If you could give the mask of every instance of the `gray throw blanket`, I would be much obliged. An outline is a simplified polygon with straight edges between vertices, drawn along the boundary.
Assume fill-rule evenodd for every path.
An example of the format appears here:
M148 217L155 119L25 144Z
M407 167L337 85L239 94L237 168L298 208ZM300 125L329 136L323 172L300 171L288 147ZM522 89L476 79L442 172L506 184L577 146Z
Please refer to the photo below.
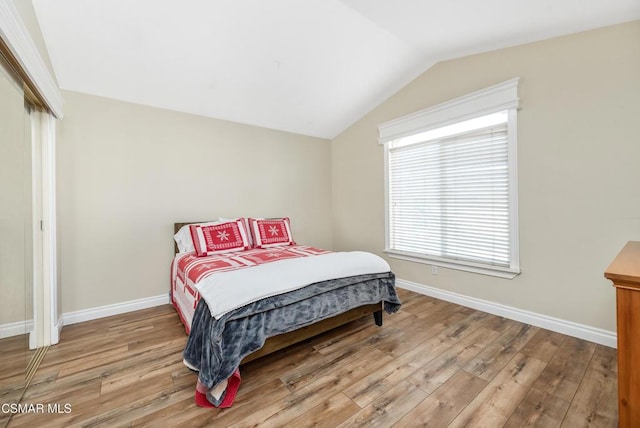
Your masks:
M320 282L291 292L263 299L227 313L217 320L212 317L204 299L200 299L193 318L191 330L183 356L189 365L199 370L199 381L209 389L230 377L245 356L261 348L267 338L303 327L363 305L384 302L384 310L389 313L397 312L401 304L394 287L395 277L393 273L389 273L363 275ZM208 393L207 398L212 404L217 405L224 399L224 394L218 401Z

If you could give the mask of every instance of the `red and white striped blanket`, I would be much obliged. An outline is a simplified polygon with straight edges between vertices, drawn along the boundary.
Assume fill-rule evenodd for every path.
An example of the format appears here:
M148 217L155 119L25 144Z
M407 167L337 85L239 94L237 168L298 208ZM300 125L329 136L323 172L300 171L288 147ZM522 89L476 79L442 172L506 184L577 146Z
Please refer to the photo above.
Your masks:
M279 260L312 256L329 253L329 251L308 246L289 246L289 247L262 249L253 249L240 252L220 254L204 257L196 257L194 253L188 253L178 261L178 277L188 285L193 286L205 277L214 273L240 269L263 264Z

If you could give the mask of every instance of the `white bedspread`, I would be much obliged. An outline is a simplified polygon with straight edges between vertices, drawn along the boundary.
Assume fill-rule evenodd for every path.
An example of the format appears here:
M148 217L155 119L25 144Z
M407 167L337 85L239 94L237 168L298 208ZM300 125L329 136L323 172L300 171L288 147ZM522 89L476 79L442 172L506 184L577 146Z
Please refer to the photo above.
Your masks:
M261 299L295 290L317 282L339 278L366 274L385 273L390 271L390 267L386 261L378 256L367 252L353 251L355 252L336 252L309 257L281 260L248 268L212 274L196 284L196 288L209 306L212 316L218 319L228 312Z

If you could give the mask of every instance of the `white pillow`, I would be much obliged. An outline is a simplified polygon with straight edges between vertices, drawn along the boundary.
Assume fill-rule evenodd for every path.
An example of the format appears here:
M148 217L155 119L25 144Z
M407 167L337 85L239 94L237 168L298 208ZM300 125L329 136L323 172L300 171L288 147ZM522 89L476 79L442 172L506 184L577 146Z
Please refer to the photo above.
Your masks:
M174 235L174 239L177 245L179 253L191 252L195 252L195 248L193 242L190 231L190 223L181 227L178 232ZM208 225L212 225L219 224L225 222L220 220L216 221L203 223L191 223L194 224L199 224L204 226Z

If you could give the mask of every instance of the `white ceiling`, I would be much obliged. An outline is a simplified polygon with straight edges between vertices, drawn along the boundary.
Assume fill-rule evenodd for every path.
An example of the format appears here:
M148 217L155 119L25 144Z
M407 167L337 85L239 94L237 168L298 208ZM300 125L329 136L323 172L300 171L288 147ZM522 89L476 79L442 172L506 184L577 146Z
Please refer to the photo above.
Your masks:
M32 0L60 88L147 105L324 138L333 138L395 92L438 61L608 25L640 18L640 0L468 0L446 1L423 0L125 0Z

